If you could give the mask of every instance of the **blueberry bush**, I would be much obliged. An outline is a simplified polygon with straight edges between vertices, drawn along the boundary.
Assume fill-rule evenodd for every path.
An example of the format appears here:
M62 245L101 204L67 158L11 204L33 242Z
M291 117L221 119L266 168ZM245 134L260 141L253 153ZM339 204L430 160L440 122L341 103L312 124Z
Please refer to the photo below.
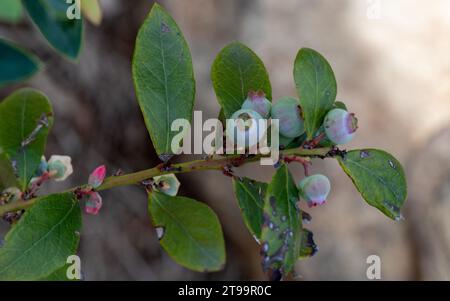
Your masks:
M323 205L332 191L330 180L322 174L309 175L309 167L314 160L333 159L337 161L366 202L393 220L401 220L401 209L406 199L406 180L401 164L389 153L376 149L345 150L338 147L353 138L357 129L356 114L349 113L344 103L336 101L337 83L331 66L321 54L309 48L299 49L293 68L293 77L298 93L297 97L284 97L274 102L268 73L262 61L251 49L239 42L233 42L222 49L214 61L211 71L212 82L221 110L219 120L245 119L245 125L240 129L247 136L258 135L258 126L250 121L265 118L279 119L280 158L275 165L272 179L268 184L236 175L237 167L260 160L264 154L242 154L224 155L212 154L201 160L171 163L176 154L170 146L176 133L171 130L172 121L182 118L192 120L195 95L195 82L190 49L181 31L171 16L159 4L155 3L137 36L132 66L132 75L138 102L152 142L162 162L153 168L127 174L108 174L107 166L98 166L86 179L86 183L65 191L42 195L38 189L48 181L63 181L73 173L70 156L62 155L44 156L47 137L56 118L50 100L39 89L23 88L15 91L0 103L0 216L12 225L0 247L0 280L65 280L66 258L77 253L82 223L82 207L86 213L101 216L102 191L126 185L140 184L148 195L148 212L162 248L180 265L196 271L218 271L224 267L226 258L223 234L217 215L204 203L178 194L179 183L176 174L207 170L221 171L232 185L244 222L260 247L261 265L270 280L286 279L298 260L312 256L318 251L312 233L305 226L312 218L305 208ZM58 0L1 1L1 6L10 5L9 14L0 13L0 18L12 21L19 19L23 8L53 48L75 63L82 44L83 19L68 20L66 13L69 4ZM36 73L42 63L34 55L11 42L0 39L0 86L22 81ZM84 17L97 24L101 21L101 12L95 0L83 9ZM287 164L299 162L305 171L304 179L294 179Z

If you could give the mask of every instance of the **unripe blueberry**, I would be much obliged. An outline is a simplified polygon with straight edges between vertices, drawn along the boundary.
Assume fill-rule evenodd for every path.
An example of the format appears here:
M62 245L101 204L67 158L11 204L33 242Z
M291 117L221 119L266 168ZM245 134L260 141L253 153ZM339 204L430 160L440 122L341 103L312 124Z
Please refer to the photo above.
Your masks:
M324 120L324 126L325 132L328 138L334 143L339 144L343 144L347 143L351 141L357 128L357 119L353 113L349 113L345 110L337 108L329 111Z
M329 180L326 176L319 174L309 176L303 179L298 185L300 197L304 198L307 202L308 206L311 207L321 205L325 202L330 191L331 186Z
M227 119L226 132L227 137L232 141L239 146L244 147L251 147L256 145L264 136L265 132L265 128L259 128L259 122L262 118L260 114L255 111L248 109L241 109L233 114L230 119ZM234 141L230 138L234 135Z
M180 188L180 183L174 174L166 174L168 175L157 176L153 178L154 184L155 189L160 192L164 193L171 196L176 196L178 192L179 186Z
M242 109L247 109L252 110L260 114L263 118L267 118L270 116L271 106L272 106L270 101L266 98L264 92L262 91L250 91L247 98L244 102L242 106Z
M288 97L284 97L279 100L272 106L271 113L271 119L279 119L279 128L280 134L286 137L290 138L294 138L299 136L304 133L304 122L301 116L301 109L299 103L295 98Z
M45 173L48 172L48 164L44 155L43 157L42 155L40 163L37 170L36 175L37 177L41 176Z
M71 162L71 158L68 156L64 156L52 155L48 162L48 169L52 179L56 181L63 181L69 176L73 173L73 168Z
M14 187L11 187L6 189L1 193L2 198L4 196L5 196L7 201L7 203L14 202L20 200L22 197L22 193L18 188Z

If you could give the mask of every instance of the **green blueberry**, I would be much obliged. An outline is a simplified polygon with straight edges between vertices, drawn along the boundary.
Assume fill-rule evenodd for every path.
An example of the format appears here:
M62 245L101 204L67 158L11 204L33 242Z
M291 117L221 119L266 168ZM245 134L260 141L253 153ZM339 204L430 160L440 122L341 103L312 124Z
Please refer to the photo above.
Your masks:
M328 112L324 120L324 127L326 135L333 143L339 144L343 144L347 143L352 140L355 134L357 127L357 119L353 113L349 113L345 110L337 108Z
M272 107L271 111L271 115L272 119L279 119L279 128L280 134L288 138L295 138L300 136L305 132L304 126L304 122L301 116L301 109L299 103L295 98L289 97L283 97L275 103Z
M310 176L306 177L298 184L299 194L300 197L305 199L309 207L314 207L318 205L321 205L325 203L331 188L330 180L325 176L321 174L317 174Z
M260 120L263 119L261 115L255 111L248 109L242 109L237 111L232 115L230 119L227 119L226 134L229 139L235 143L238 147L249 148L255 146L264 136L265 132L265 128L260 128L259 123ZM234 136L234 140L230 139Z

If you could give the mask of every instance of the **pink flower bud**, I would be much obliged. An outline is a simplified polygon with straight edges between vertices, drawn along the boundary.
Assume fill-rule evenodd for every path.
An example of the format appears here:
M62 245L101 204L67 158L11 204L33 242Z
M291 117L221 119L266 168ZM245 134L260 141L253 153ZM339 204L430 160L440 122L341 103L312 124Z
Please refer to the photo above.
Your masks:
M86 202L85 207L85 211L87 214L96 215L98 214L102 206L102 198L98 192L92 192L89 194L89 198Z
M105 178L106 174L106 169L105 165L102 165L98 167L90 174L88 184L94 188L96 188L100 186L103 182Z

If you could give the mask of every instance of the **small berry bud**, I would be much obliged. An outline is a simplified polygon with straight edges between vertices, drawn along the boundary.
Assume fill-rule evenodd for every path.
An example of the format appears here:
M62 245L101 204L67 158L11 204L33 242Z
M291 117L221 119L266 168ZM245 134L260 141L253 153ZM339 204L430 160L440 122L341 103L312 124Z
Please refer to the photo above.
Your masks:
M69 177L73 172L73 168L71 164L71 159L69 156L65 156L53 155L48 162L48 168L50 175L50 177L56 181L63 181Z
M286 137L290 138L294 138L299 136L304 133L304 122L301 116L301 109L299 103L295 98L287 97L283 97L275 103L272 107L271 111L271 115L272 119L279 119L279 128L280 134Z
M257 145L259 141L263 138L265 133L265 129L259 127L259 122L262 118L260 114L255 111L248 109L242 109L237 111L232 115L230 119L227 119L226 134L228 138L232 141L231 137L234 136L234 143L243 148L247 147L249 148Z
M96 215L98 214L102 206L102 198L98 192L91 191L89 194L89 198L86 202L85 207L85 211L87 214Z
M45 156L42 156L36 174L37 177L39 177L48 172L48 164L46 160Z
M268 118L270 114L271 108L271 103L265 96L264 92L262 91L250 91L247 98L244 102L241 109L245 109L252 110L258 113L264 118Z
M347 143L351 141L357 128L357 119L353 113L349 113L342 109L334 109L329 111L324 120L324 126L325 132L328 138L334 143L339 144L343 144Z
M102 165L98 167L90 174L88 184L94 188L98 188L103 182L105 178L106 174L106 169L105 165Z
M1 195L6 197L6 202L9 203L17 201L21 199L22 197L22 193L18 188L14 187L12 187L5 189L1 194Z
M171 196L176 196L178 192L180 185L180 183L177 178L174 174L166 174L168 175L157 176L153 178L154 184L155 189L160 192L164 193Z
M329 179L325 176L320 174L309 176L303 179L298 185L300 197L304 198L306 200L309 207L313 207L325 203L331 187Z

